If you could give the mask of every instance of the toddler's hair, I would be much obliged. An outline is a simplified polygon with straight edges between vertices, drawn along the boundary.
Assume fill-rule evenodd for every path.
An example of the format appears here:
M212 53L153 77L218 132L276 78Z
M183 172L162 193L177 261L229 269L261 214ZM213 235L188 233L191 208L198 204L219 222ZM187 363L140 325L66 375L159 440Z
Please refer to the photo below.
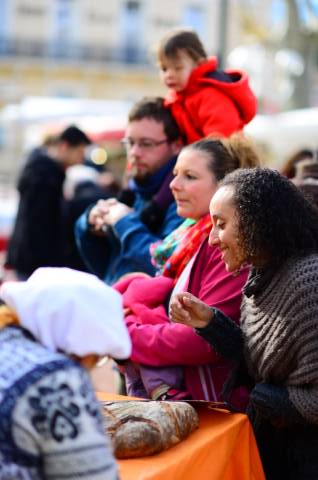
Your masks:
M207 54L197 33L190 29L174 29L170 31L160 40L157 51L157 55L158 61L161 61L165 58L175 59L179 57L180 51L186 52L195 63L207 58Z

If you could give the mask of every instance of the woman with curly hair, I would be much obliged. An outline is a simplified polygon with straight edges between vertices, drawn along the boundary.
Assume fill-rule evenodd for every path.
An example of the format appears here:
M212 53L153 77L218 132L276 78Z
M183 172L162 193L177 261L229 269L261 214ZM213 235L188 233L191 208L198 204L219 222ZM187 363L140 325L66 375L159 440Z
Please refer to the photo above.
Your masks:
M226 176L211 202L210 211L213 224L209 239L210 244L219 248L228 271L238 275L243 265L250 264L252 269L245 287L241 311L240 328L219 310L209 307L189 293L178 293L170 303L170 319L195 328L196 333L208 341L219 354L231 360L236 367L232 384L249 384L251 389L250 400L247 412L254 428L267 479L295 479L317 480L318 474L317 440L318 436L318 212L288 179L273 170L257 168L238 170Z

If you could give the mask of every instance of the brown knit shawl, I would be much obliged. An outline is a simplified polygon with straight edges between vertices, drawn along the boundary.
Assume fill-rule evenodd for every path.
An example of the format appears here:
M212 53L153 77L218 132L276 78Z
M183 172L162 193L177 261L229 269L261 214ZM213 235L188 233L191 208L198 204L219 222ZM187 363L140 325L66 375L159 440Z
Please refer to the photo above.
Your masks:
M266 382L287 386L291 401L304 418L313 423L318 424L318 254L290 259L281 266L261 291L255 293L249 297L245 296L242 305L241 325L245 336L246 354L247 362L250 372L257 382Z

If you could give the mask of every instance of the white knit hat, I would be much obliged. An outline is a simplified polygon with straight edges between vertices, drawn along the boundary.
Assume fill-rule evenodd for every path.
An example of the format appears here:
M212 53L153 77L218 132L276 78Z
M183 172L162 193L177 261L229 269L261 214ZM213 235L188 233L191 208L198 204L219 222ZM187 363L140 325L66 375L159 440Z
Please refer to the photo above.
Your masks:
M61 351L81 357L91 354L95 354L100 356L109 355L114 358L123 359L129 358L131 351L131 343L129 335L123 320L123 312L121 295L96 277L90 274L66 268L58 268L45 267L37 269L25 282L5 282L0 289L0 297L12 308L17 312L21 325L33 334L38 341L52 351Z

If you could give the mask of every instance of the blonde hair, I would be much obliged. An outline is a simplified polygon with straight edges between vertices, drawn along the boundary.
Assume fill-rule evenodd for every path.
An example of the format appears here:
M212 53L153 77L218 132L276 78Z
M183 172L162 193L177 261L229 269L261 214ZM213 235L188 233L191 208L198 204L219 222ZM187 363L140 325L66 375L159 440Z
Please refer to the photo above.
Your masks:
M220 139L220 140L231 157L236 161L238 166L235 168L251 168L256 167L261 165L261 161L258 153L255 146L251 140L243 136L242 133L234 133L229 137Z
M218 138L210 136L184 147L183 151L186 150L197 151L205 154L208 160L208 167L218 181L222 180L226 174L231 172L239 168L252 168L260 165L260 160L255 148L251 141L247 139L240 133L236 133L227 138Z

